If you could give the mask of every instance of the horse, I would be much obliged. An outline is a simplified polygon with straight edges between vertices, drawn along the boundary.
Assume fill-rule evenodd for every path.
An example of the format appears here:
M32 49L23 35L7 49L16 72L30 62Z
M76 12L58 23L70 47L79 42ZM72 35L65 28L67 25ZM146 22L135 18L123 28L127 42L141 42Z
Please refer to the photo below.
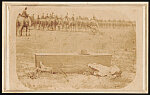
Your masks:
M29 33L30 33L30 29L29 28L31 26L31 20L29 16L27 17L18 16L16 20L16 36L17 36L17 34L19 32L20 36L22 36L22 32L24 28L26 28L26 36L27 36L28 29L29 29ZM30 34L29 35L30 35Z

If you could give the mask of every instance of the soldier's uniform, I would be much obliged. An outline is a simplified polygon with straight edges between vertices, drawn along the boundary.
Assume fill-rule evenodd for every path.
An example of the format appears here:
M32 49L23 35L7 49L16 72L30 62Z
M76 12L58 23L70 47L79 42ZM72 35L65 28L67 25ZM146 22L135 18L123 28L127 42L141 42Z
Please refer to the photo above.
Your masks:
M49 18L48 13L47 16L44 18Z
M39 23L40 18L38 14L37 20L37 24L39 24Z
M24 23L23 21L24 25L26 25L28 24L28 16L27 11L26 13L27 8L25 8L22 13L22 17L24 17Z
M52 18L52 14L50 14L50 18Z
M93 16L93 20L96 20L96 18L97 17Z
M33 13L32 19L34 20L34 15Z
M37 18L38 19L40 19L39 14Z
M22 15L19 13L17 17L18 18Z
M68 20L68 12L66 16L65 15L65 20Z
M75 19L73 14L72 18L73 22Z
M44 13L41 18L42 19L44 19Z
M26 11L27 10L23 10L22 16L26 18L28 15Z
M55 16L52 12L52 18L56 17Z
M68 15L66 15L65 18L65 20L68 20Z

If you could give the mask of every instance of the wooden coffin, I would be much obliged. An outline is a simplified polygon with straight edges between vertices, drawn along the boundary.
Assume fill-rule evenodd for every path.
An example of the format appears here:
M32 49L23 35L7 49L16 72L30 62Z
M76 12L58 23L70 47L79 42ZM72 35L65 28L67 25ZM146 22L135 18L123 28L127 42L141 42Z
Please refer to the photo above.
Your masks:
M101 64L105 66L111 66L111 61L112 55L108 54L94 54L84 55L72 53L64 53L66 54L62 53L61 54L59 53L36 53L35 56L35 65L36 67L40 67L40 60L44 66L49 67L49 66L53 68L53 72L60 72L61 69L63 72L70 73L82 73L89 70L88 64L91 63L96 63Z

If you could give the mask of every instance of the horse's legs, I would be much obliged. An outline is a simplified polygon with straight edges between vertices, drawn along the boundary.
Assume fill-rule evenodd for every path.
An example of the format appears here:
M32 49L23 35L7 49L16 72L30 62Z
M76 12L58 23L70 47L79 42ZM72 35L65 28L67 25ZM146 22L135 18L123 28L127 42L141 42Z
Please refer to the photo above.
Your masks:
M23 25L20 30L20 36L22 36Z
M72 27L72 31L74 32L74 24Z
M40 31L41 27L41 24L39 24L38 28Z
M66 26L66 32L68 29L67 24Z
M54 25L54 29L56 32L56 22Z
M52 32L52 24L50 24L50 29Z
M67 29L69 32L69 25L67 25Z
M45 28L45 23L43 26L43 31Z
M42 25L43 27L43 31L44 29L44 24Z
M38 24L36 24L36 28L38 31Z
M72 28L72 29L74 33L74 24Z
M69 32L73 31L72 30L72 26L70 25L68 25Z
M27 28L28 31L29 29L29 37L30 35L30 28Z
M66 28L66 32L68 30L67 27L68 28L66 24L65 28Z
M54 31L56 31L56 25L54 23Z
M53 26L54 30L53 28L54 32L56 29L55 23Z
M56 25L54 25L54 29L56 32Z
M77 25L75 25L75 33L77 30Z
M53 23L51 21L51 29L53 32Z
M48 23L48 30L50 30L50 25Z
M28 27L26 25L26 37L27 35Z
M74 30L76 33L76 25L74 25Z
M73 26L71 24L71 31L73 31Z
M53 31L53 23L51 26L51 30Z
M40 29L40 25L39 23L37 27L38 29L39 31Z

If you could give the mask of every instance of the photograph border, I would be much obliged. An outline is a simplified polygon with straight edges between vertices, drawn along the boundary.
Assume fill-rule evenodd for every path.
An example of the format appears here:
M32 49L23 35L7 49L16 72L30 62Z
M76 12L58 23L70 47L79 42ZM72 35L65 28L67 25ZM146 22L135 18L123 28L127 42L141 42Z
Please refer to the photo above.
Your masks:
M148 16L149 15L148 10L149 3L147 2L2 2L2 92L5 93L18 93L22 92L26 93L29 91L18 91L12 90L14 91L6 90L6 86L9 87L9 70L9 53L10 55L9 48L9 15L9 11L8 6L29 6L33 5L33 6L37 5L46 6L44 5L66 4L70 5L77 4L88 4L92 5L93 4L114 5L134 5L141 6L141 5L145 7L145 11L142 13L146 16L144 17L143 18L143 40L143 50L144 48L143 55L143 60L145 64L143 64L145 68L143 69L145 73L144 75L143 73L143 79L144 77L145 81L143 81L143 85L145 85L145 90L137 92L135 91L132 92L120 91L117 92L112 90L112 92L105 91L103 92L93 92L89 91L83 92L78 92L81 93L121 93L119 92L128 93L148 93L148 43L149 35L148 37L149 31L148 33L149 29L148 24L149 26L148 19L149 19ZM54 93L52 92L40 92L30 91L33 93ZM67 93L65 92L60 92L63 93ZM59 90L58 93L60 93ZM75 93L77 93L76 91Z

